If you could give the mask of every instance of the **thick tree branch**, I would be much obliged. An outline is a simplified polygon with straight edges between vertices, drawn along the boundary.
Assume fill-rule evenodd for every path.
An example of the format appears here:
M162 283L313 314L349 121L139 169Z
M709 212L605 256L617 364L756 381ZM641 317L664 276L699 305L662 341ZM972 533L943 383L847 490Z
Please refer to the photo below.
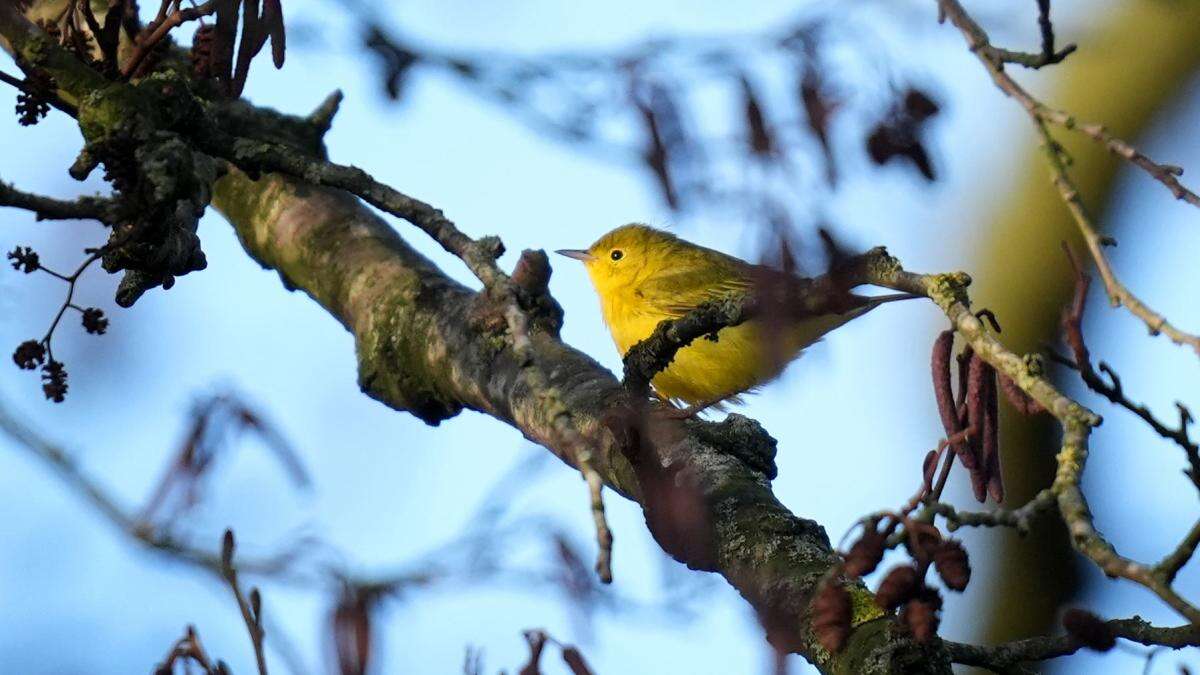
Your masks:
M820 525L791 514L772 494L766 473L751 466L770 466L775 443L755 422L734 414L720 424L654 419L646 430L655 451L648 467L634 467L622 452L622 442L609 430L631 403L619 382L590 358L561 343L551 327L534 328L528 336L533 358L528 365L479 319L490 300L455 283L409 247L388 225L349 195L273 175L255 182L236 172L219 182L215 202L235 227L248 252L267 267L277 270L288 286L303 289L342 322L356 337L362 390L385 403L435 424L467 407L507 422L570 464L576 460L554 425L556 414L545 405L547 391L535 389L521 371L535 368L556 398L571 411L566 420L590 448L594 465L605 484L642 504L652 530L666 549L691 567L721 572L759 612L778 646L801 653L828 673L945 672L945 660L890 632L886 618L859 625L842 655L830 655L819 647L808 626L809 600L820 579L839 561ZM661 513L670 506L647 497L647 475L668 475L673 485L695 495L694 507L704 526L704 537L684 538Z

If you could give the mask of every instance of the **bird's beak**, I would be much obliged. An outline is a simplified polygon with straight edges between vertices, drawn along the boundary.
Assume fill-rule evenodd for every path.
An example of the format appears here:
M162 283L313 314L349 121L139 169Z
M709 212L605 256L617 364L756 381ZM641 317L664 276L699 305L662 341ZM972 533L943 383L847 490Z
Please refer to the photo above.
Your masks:
M592 260L593 256L585 250L573 249L564 249L555 251L558 254L581 261L588 262Z

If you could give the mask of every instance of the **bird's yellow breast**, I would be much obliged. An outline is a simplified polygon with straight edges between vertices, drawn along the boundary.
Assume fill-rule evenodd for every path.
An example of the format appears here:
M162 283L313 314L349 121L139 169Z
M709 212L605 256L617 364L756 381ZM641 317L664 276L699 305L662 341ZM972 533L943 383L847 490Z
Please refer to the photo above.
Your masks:
M758 320L719 330L716 341L706 338L700 338L677 352L671 364L652 380L653 387L662 397L689 403L710 402L744 393L776 377L801 350L819 338L823 332L805 322L784 328L778 335L767 333ZM644 301L635 290L601 294L602 313L618 350L623 356L634 345L651 334L660 321L678 316L655 310L652 304Z

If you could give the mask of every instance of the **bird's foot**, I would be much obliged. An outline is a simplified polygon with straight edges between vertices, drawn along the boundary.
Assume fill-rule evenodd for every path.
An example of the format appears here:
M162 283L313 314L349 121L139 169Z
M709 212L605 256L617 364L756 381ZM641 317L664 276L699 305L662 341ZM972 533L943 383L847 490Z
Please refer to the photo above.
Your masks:
M700 413L714 406L716 406L734 397L735 396L723 396L698 402L683 408L669 407L665 407L656 411L656 414L667 419L683 420L695 418Z

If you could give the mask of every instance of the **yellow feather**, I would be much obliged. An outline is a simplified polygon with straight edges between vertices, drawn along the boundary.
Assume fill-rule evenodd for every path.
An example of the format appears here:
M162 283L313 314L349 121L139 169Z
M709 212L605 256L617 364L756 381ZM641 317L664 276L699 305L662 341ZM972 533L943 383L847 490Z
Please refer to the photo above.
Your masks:
M619 352L623 355L634 345L650 335L662 320L680 317L703 302L728 295L743 295L752 289L754 266L732 256L684 241L671 234L640 224L629 224L610 231L585 251L562 252L583 260L600 301L603 316ZM652 380L653 387L661 397L691 404L731 398L776 378L803 350L828 332L874 305L867 304L851 312L807 318L769 333L759 320L720 330L716 342L702 337L678 352L672 363Z

